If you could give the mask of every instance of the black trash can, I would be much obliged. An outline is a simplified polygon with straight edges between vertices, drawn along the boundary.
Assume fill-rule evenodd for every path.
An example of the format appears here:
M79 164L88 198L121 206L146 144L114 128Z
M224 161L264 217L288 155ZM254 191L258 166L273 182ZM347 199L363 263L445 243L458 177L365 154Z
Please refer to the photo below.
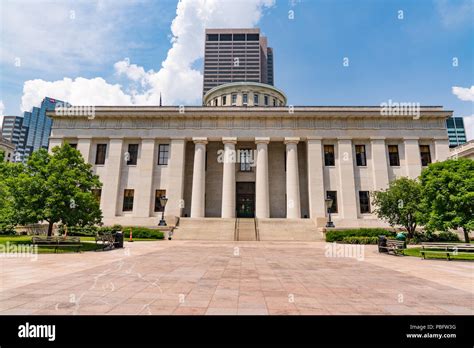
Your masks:
M381 253L386 253L389 251L386 249L387 243L387 239L385 235L381 235L379 236L378 245L378 251Z
M120 231L115 233L114 246L116 248L123 248L124 239L123 237L123 233Z

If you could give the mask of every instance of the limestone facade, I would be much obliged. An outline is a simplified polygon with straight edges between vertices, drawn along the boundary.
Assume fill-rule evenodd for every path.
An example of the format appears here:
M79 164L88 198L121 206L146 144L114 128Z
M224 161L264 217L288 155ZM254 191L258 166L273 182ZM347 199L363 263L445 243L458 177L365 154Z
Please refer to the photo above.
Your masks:
M96 107L94 117L57 115L53 112L48 113L53 120L50 148L65 142L73 144L93 167L103 184L100 196L105 224L157 226L161 213L155 202L157 194L164 194L169 198L164 214L170 221L176 216L196 218L211 217L233 218L243 214L263 219L281 218L296 219L310 218L317 226L324 226L327 216L324 201L330 190L337 198L337 211L332 214L336 227L377 226L381 224L371 212L370 201L365 197L373 191L386 188L390 181L400 176L417 177L427 160L440 161L448 158L449 152L445 121L452 113L440 107L421 107L419 117L382 115L380 107L315 107L309 106L251 107L140 107L115 107ZM130 161L129 149L137 149L136 161Z

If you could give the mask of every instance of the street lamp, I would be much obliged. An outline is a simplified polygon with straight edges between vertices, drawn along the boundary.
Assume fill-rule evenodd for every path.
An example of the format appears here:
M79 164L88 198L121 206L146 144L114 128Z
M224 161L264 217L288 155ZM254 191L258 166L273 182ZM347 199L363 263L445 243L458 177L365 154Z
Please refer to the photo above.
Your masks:
M162 216L160 221L158 225L159 226L167 226L164 216L165 209L166 203L167 205L168 198L164 196L162 196L159 198L161 206L163 207Z
M328 220L326 226L328 228L334 228L335 226L331 219L331 208L333 203L333 199L329 198L327 198L326 200L325 198L325 203L328 214Z

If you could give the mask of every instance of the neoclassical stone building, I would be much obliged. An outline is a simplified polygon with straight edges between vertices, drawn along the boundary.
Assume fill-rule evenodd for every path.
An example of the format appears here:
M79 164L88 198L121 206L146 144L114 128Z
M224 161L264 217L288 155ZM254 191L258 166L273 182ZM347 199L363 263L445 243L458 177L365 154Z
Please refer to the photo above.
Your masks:
M171 225L180 217L183 237L189 229L189 236L204 235L214 229L218 239L233 239L238 228L236 218L256 218L257 239L313 239L299 232L311 233L324 226L327 219L326 198L333 198L332 215L336 227L377 226L382 224L372 213L370 191L385 189L390 181L400 176L417 177L425 165L448 158L449 152L445 121L453 113L438 106L421 106L418 115L393 115L377 106L288 106L285 94L272 86L256 83L232 83L216 87L206 93L203 106L178 107L114 106L96 107L94 116L48 113L54 119L49 148L67 142L76 146L103 182L100 198L105 224L157 226L162 209L158 198L163 195L169 198L164 214ZM179 236L179 227L174 236Z

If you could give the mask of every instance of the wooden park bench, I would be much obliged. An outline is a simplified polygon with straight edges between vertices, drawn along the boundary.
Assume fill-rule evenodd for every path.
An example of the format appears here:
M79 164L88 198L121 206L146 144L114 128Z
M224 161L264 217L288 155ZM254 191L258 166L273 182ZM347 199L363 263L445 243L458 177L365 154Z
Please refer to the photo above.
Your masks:
M446 255L447 260L451 260L451 255L458 255L461 253L470 253L474 252L474 244L454 243L443 243L423 242L421 248L420 253L425 260L427 254L441 254Z
M95 237L96 245L97 247L101 246L102 250L115 248L114 247L115 237L111 232L98 232Z
M59 246L66 246L75 247L77 252L79 252L82 245L80 241L80 237L70 236L72 237L58 236L32 236L32 245L45 246L54 247L56 253Z
M387 239L386 246L379 246L380 249L384 249L387 250L387 253L393 252L394 255L402 255L403 251L406 247L405 245L405 241L401 241L392 239Z

